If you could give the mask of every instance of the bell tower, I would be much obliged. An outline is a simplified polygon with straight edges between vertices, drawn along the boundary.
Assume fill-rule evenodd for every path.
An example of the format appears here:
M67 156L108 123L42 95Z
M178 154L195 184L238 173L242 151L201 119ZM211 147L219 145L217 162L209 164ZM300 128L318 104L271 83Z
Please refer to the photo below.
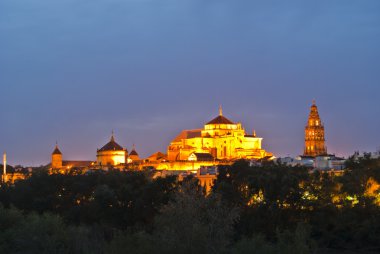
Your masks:
M324 127L319 115L315 100L314 100L312 105L308 119L308 122L305 128L305 141L304 156L311 156L313 157L321 155L327 155L327 149L325 145L325 134Z

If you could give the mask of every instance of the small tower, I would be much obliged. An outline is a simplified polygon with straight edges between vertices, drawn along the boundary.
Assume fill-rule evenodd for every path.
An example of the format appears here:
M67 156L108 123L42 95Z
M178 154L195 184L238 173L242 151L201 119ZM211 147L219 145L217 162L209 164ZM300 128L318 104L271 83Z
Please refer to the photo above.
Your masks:
M325 132L323 124L321 121L315 101L313 101L308 119L308 122L305 128L305 141L304 156L309 156L313 157L321 155L327 155L327 149L325 145Z
M136 153L135 144L133 144L133 148L130 153L129 155L129 159L133 161L131 162L135 162L140 160L140 158L137 152Z
M62 154L58 147L57 142L54 150L52 154L52 159L51 166L52 164L52 169L58 169L62 168Z

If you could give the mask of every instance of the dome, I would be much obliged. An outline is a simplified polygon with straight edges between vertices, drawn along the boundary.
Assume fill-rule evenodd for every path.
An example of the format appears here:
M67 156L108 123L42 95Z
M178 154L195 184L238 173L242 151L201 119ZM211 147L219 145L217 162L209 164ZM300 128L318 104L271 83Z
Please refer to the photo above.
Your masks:
M219 110L219 115L206 124L206 125L221 124L235 124L235 123L223 116L222 107L220 107Z
M98 150L99 152L106 151L124 151L123 147L119 145L119 144L115 142L113 134L110 141L111 142L109 142L100 149Z
M219 115L219 116L215 118L206 124L206 125L215 124L234 124L234 123L225 117L221 115Z

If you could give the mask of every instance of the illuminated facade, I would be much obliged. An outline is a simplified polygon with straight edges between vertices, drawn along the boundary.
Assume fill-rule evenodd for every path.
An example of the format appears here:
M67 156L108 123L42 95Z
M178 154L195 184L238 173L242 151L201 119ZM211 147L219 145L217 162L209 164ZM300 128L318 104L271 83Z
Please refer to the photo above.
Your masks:
M203 129L187 130L182 131L170 144L168 148L168 161L187 161L192 154L209 154L216 160L254 159L260 159L269 156L273 156L272 154L265 151L262 147L262 138L256 136L255 132L251 135L247 134L240 124L242 123L235 123L223 116L222 108L219 108L219 116L218 116L206 124Z
M113 133L109 142L100 149L97 150L97 164L100 166L115 166L126 163L128 156L128 151L122 147L117 143L116 142L114 138L114 137Z
M321 155L327 155L327 149L325 145L325 132L323 124L321 121L315 101L313 101L308 119L308 122L305 128L305 141L304 156L308 156L315 157Z
M86 170L90 168L102 167L113 166L118 166L122 167L129 160L133 162L139 158L138 154L135 150L132 154L132 160L128 158L128 151L119 145L115 140L113 133L112 134L110 141L100 149L97 150L97 161L83 161L63 160L63 155L59 149L57 143L51 157L51 168L54 172L65 173L70 172L71 169L79 169Z

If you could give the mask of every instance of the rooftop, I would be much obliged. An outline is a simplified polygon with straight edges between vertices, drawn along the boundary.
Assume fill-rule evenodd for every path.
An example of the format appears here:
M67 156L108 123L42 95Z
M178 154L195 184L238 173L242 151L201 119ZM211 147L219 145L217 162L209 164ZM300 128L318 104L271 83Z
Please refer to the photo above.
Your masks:
M122 146L121 146L117 143L115 142L113 134L112 134L110 142L109 142L100 149L98 150L99 152L106 151L120 151L124 150Z
M218 116L206 124L206 125L215 124L236 124L222 115L220 115Z
M58 154L62 155L61 151L59 150L58 145L56 145L54 150L52 154L54 154L52 155Z
M230 120L223 116L223 113L221 105L219 108L219 116L218 116L206 124L206 125L213 124L236 124L234 123Z

